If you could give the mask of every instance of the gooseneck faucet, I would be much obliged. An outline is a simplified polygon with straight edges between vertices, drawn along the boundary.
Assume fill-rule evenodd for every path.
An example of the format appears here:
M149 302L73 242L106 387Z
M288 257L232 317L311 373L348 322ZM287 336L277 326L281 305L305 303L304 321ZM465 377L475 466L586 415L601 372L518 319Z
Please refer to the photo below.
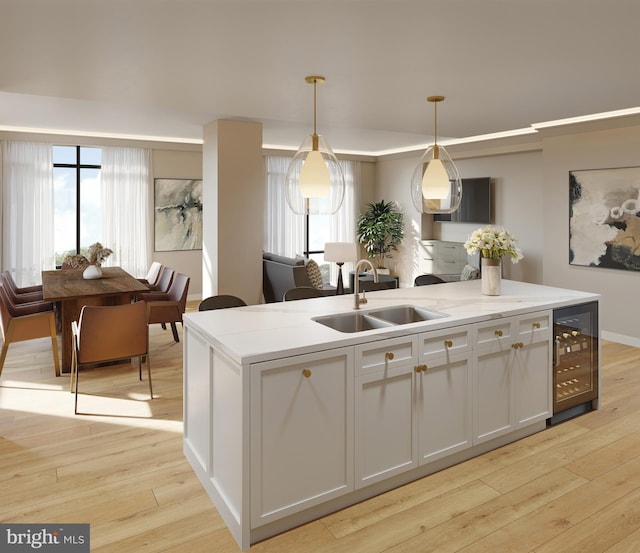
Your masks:
M374 278L374 282L378 284L378 274L374 266L369 260L365 259L360 259L357 263L355 267L354 274L354 299L355 297L354 309L359 309L361 304L367 303L367 300L365 296L365 291L363 291L362 299L359 296L359 272L360 266L364 264L368 264L373 272Z

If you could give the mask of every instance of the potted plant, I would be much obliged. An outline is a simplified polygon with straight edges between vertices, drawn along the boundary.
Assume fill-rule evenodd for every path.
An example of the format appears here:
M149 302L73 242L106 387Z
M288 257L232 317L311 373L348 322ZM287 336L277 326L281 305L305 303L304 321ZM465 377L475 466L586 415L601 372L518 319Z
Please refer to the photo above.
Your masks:
M382 199L379 203L367 203L367 210L360 215L357 224L357 238L364 247L368 257L376 257L378 269L386 269L385 258L390 257L390 252L396 251L404 236L403 219L403 214L399 211L396 202L386 202Z

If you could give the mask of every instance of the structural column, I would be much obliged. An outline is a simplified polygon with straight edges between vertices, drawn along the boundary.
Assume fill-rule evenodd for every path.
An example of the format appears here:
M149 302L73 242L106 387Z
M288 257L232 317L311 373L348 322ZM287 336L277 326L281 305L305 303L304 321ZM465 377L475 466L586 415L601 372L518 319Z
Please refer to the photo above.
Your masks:
M264 160L262 150L262 124L254 122L227 120L218 120L205 125L203 134L203 297L219 294L229 294L241 297L249 304L262 303L262 260L265 200Z

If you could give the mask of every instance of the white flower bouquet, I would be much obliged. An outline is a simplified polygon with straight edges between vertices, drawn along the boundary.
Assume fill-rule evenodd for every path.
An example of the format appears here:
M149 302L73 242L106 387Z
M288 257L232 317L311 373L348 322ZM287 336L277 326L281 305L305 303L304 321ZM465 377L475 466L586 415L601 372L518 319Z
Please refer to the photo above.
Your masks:
M516 245L517 241L506 229L490 226L474 230L467 240L464 245L469 255L473 255L480 252L481 257L491 259L500 259L505 256L510 256L512 263L516 263L524 257L521 251Z

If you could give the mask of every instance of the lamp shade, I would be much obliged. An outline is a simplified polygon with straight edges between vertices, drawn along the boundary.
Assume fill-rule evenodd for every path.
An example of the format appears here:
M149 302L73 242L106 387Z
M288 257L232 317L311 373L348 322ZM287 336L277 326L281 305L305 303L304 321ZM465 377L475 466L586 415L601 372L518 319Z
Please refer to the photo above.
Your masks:
M342 205L345 189L344 177L341 166L333 152L323 137L316 132L316 84L325 82L325 77L313 75L305 78L305 82L314 86L313 118L314 122L313 133L307 136L300 147L289 165L285 178L285 198L292 211L297 214L310 215L331 215L336 213Z
M297 214L335 214L342 205L345 190L344 177L340 163L329 146L321 135L308 135L293 158L288 168L285 179L285 198L292 211ZM317 142L317 149L314 149L314 141Z
M446 150L437 144L437 103L444 101L445 96L431 96L426 99L434 104L434 144L427 149L416 166L411 183L411 194L414 205L418 211L423 213L440 214L452 213L458 209L462 198L462 184L457 168Z
M427 149L416 166L411 183L411 194L414 205L418 211L426 213L450 213L458 210L462 197L462 188L461 179L457 168L443 146L433 145ZM435 150L437 154L433 155Z
M358 247L356 243L352 242L326 242L324 248L324 260L330 262L337 262L341 263L350 262L356 262L358 258Z

